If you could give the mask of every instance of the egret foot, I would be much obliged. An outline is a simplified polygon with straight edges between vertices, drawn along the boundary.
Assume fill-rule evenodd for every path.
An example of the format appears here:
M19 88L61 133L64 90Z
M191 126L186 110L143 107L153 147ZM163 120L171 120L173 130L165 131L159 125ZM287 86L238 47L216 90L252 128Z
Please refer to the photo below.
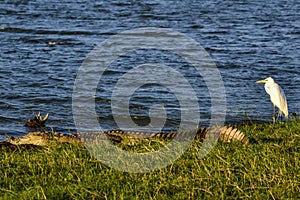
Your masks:
M277 122L276 121L276 115L274 115L273 117L272 115L273 123Z

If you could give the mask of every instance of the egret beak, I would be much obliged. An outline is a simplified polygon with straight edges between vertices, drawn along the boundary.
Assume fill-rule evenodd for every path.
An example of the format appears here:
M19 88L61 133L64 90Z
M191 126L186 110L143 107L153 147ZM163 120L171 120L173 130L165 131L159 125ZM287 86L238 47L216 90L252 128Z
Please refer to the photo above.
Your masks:
M257 83L266 83L268 81L265 79L261 80L255 82Z

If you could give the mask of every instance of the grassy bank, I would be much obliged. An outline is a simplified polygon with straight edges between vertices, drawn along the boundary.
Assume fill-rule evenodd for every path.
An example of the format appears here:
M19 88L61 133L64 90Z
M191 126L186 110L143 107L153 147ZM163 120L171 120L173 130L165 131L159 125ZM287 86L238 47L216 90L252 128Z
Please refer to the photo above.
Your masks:
M27 149L21 147L17 150L12 152L0 150L0 198L5 199L115 199L206 199L225 199L238 198L261 199L300 198L300 159L300 119L289 122L274 124L247 125L240 128L250 139L250 143L245 145L238 142L232 143L219 143L205 158L201 159L197 156L202 144L196 140L184 155L172 164L160 170L143 174L136 174L117 171L106 166L92 157L86 149L79 145L53 143L46 147ZM148 142L138 148L148 146Z

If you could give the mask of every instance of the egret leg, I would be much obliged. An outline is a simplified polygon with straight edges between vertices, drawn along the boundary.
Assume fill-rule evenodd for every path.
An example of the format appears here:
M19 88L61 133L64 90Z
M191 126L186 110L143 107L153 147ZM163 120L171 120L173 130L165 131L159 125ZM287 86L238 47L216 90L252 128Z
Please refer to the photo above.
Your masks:
M276 121L276 106L274 104L274 114L272 118L273 118L273 123L277 122Z

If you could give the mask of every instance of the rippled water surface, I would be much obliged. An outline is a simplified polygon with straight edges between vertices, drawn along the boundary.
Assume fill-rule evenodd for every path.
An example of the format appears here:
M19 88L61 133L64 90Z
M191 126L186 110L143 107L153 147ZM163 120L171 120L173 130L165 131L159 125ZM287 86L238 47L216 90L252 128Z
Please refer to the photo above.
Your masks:
M63 132L75 131L72 109L72 94L77 73L81 65L91 51L102 42L123 31L144 27L168 28L186 35L202 45L213 59L222 77L226 91L226 101L227 123L249 119L258 120L270 120L273 109L268 96L261 85L256 85L255 81L271 76L283 87L288 100L290 113L299 113L300 65L300 4L299 0L273 1L220 1L78 1L31 1L13 0L1 2L0 7L0 95L0 134L17 136L22 135L28 131L24 126L25 121L40 111L44 114L50 112L48 126ZM124 102L111 106L111 96L118 79L135 67L147 63L162 63L176 69L189 81L197 96L200 108L201 125L207 125L211 111L211 100L204 80L193 67L179 56L155 49L140 49L121 56L112 63L104 74L96 89L95 107L100 125L105 129L118 128L112 115L112 106L116 107L115 114L122 117L122 112L118 113ZM168 115L166 129L177 129L180 116L179 102L171 91L158 84L146 84L135 91L130 100L130 113L135 122L141 125L146 125L150 122L147 116L155 104L158 110L163 111ZM165 74L165 78L173 78Z

